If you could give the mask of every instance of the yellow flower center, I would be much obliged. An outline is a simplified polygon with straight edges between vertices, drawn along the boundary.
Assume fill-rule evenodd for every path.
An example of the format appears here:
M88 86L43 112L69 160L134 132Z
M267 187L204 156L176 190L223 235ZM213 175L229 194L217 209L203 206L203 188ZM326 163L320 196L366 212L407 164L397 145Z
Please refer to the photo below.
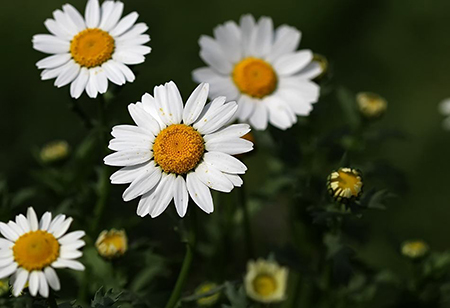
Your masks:
M276 291L277 285L276 281L274 277L267 274L259 274L253 281L253 286L254 290L258 295L265 296L269 296L273 294Z
M339 198L339 197L348 199L352 197L356 197L360 194L363 183L362 184L362 179L358 171L348 168L342 168L337 171L332 173L330 177L330 181L329 185L335 198Z
M234 82L241 92L253 97L262 98L272 93L276 89L277 81L277 76L274 70L270 64L263 60L257 58L249 57L244 59L235 65L232 75Z
M126 251L128 246L127 243L127 238L125 232L122 230L118 231L118 230L113 229L109 231L103 231L99 236L96 242L96 246L98 251L101 256L108 258L117 257L123 255Z
M73 58L81 66L89 68L98 66L111 59L115 46L115 42L113 38L109 33L97 28L88 28L75 35L71 42L70 51Z
M51 234L42 230L38 230L36 231L32 231L24 234L17 239L13 247L14 258L18 265L29 271L37 270L41 270L52 263L58 258L59 254L60 245L56 238Z
M204 141L201 135L193 128L184 124L175 124L169 126L160 132L156 138L153 146L154 160L166 173L184 174L196 167L203 156L205 148Z

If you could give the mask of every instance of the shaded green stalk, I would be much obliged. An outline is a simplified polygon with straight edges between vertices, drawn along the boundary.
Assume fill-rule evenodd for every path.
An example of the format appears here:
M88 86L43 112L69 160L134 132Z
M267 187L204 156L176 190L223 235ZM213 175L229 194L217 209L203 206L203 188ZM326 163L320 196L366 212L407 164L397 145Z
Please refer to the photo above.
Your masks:
M110 189L109 177L110 173L108 166L102 163L99 174L99 177L97 189L97 200L93 212L93 218L90 227L90 233L93 239L91 242L92 246L97 234L100 221L103 215ZM102 157L107 153L107 136L106 103L102 94L98 103L98 131L101 148L100 152ZM79 300L83 301L83 302L87 300L89 283L90 269L86 267L82 280L82 284L79 290Z
M189 272L192 264L194 254L196 242L196 214L195 212L196 208L191 206L191 223L190 230L186 244L186 252L179 275L176 282L175 286L165 308L172 308L176 306L180 299L182 291L188 277Z
M247 200L246 199L246 195L245 186L241 186L239 190L240 204L242 208L243 214L243 220L244 234L247 252L248 257L250 258L254 258L255 256L251 226L250 217Z
M50 308L58 308L58 306L55 298L52 292L51 291L47 300L48 304Z
M110 190L109 175L109 169L104 163L102 165L99 177L98 190L98 198L94 210L94 217L92 222L91 229L93 236L98 230L98 225L103 214L107 199ZM103 96L101 96L101 100L99 103L99 114L98 118L99 126L99 138L101 143L102 149L101 153L103 154L102 156L106 154L107 146L107 139L106 120L105 116L106 110L106 104L105 100Z
M79 117L86 129L90 130L94 127L93 126L91 119L89 117L79 105L77 100L72 98L71 101L69 108Z

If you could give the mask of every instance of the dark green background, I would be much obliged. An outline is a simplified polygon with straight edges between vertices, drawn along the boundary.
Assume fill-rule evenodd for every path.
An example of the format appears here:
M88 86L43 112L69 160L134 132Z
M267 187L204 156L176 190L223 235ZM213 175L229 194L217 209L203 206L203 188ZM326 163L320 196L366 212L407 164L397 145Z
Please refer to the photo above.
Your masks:
M126 109L128 103L138 101L144 92L152 92L153 86L173 79L178 84L185 99L195 85L191 78L191 70L203 65L198 55L198 39L201 34L211 34L214 26L228 20L238 20L243 13L272 16L275 26L285 23L297 27L303 34L301 48L309 48L328 57L333 70L333 80L336 85L343 85L353 91L372 91L382 94L389 102L388 113L381 122L383 126L403 130L408 136L407 140L390 142L382 148L382 155L406 173L410 189L392 203L388 211L374 212L362 219L372 226L372 241L360 248L374 265L388 264L392 267L401 264L396 245L404 239L419 237L428 241L433 248L441 250L450 248L448 237L450 229L450 191L448 183L450 147L448 143L450 134L440 128L442 117L437 110L438 103L450 95L450 45L449 0L376 0L372 1L350 0L263 1L259 0L197 1L162 1L126 0L125 12L136 11L140 14L139 21L148 23L152 50L145 63L135 67L138 77L134 83L125 85L118 99L119 103L111 108L111 117L120 122L131 122ZM35 166L30 151L33 146L39 146L52 139L67 139L72 144L79 142L86 133L75 116L69 109L69 86L58 90L51 81L41 82L35 63L45 56L32 49L31 39L34 34L47 32L43 24L44 20L51 17L51 12L66 3L58 0L19 0L2 2L0 13L0 32L2 41L0 56L2 61L0 97L0 129L2 137L0 156L0 171L17 187L29 181L27 170ZM84 98L80 104L90 112L95 110L95 102ZM73 0L72 4L84 12L85 1ZM328 117L333 122L333 114Z

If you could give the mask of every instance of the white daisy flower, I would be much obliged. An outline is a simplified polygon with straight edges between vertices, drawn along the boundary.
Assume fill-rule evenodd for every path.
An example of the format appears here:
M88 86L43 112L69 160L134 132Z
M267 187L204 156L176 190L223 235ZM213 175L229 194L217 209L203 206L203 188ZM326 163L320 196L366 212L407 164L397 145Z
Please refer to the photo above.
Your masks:
M51 34L39 34L33 36L33 46L36 50L52 55L41 60L36 64L39 69L45 69L41 74L42 81L55 78L55 86L59 88L71 83L70 90L72 98L79 98L85 89L89 97L94 98L100 93L106 93L108 86L108 80L118 85L122 85L126 82L134 82L135 76L128 66L144 62L146 54L150 53L152 48L142 45L150 41L149 35L143 34L148 28L146 24L142 23L135 24L139 14L133 12L121 18L124 5L119 1L104 1L100 8L98 0L89 0L87 4L84 17L70 4L63 5L62 10L57 10L53 12L54 19L47 19L44 23Z
M277 262L267 260L259 259L256 261L249 261L247 265L247 272L244 279L245 289L248 296L254 300L263 303L269 303L280 302L286 298L286 294L288 275L288 269L277 264Z
M439 104L438 108L441 114L446 117L443 121L442 124L443 129L448 130L450 130L450 98L448 98L444 100Z
M0 279L11 276L11 283L13 287L13 295L18 297L28 281L28 288L31 295L36 296L38 292L42 297L49 297L49 286L57 292L60 288L60 282L54 268L68 268L80 271L84 270L84 266L74 259L81 257L82 253L78 249L84 246L85 242L81 238L85 235L85 231L76 231L66 234L73 219L64 215L57 215L52 221L52 214L48 212L44 213L39 223L34 208L28 207L27 217L21 214L17 216L15 220L7 223L0 222L0 231L4 238L0 238Z
M271 17L263 17L256 23L252 15L246 15L241 18L239 26L233 20L214 28L214 38L207 36L201 36L199 43L201 48L200 56L210 66L197 69L193 71L193 78L198 82L208 82L211 86L210 96L224 95L231 100L236 100L239 106L236 116L242 121L248 121L255 129L264 130L269 122L273 125L283 130L292 126L297 120L296 115L309 116L313 103L317 102L319 95L319 86L310 80L321 74L322 69L318 62L313 61L313 53L309 50L296 51L300 41L301 33L296 29L286 25L282 25L274 31Z
M232 155L248 152L253 148L252 142L239 138L251 130L248 124L226 125L237 111L237 104L233 102L225 103L225 97L218 97L205 106L209 90L209 84L200 84L189 97L184 107L181 96L174 82L154 87L154 97L147 93L143 95L142 101L128 106L130 114L137 126L131 125L121 125L113 127L112 132L113 139L109 142L109 148L117 152L109 155L103 160L107 166L125 166L111 176L111 183L116 184L130 184L123 194L124 202L141 196L137 210L137 214L142 217L148 214L154 218L161 214L173 198L178 215L182 217L186 214L189 196L206 213L213 213L213 201L209 188L229 193L235 186L239 187L243 183L238 174L246 173L246 166Z

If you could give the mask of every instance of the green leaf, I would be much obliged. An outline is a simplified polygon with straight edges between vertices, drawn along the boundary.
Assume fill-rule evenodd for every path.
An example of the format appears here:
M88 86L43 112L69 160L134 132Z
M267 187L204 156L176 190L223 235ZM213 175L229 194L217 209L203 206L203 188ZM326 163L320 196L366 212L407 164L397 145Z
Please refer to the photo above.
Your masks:
M248 303L246 294L244 289L242 285L239 289L236 289L234 285L230 282L226 282L225 285L225 294L228 299L229 300L231 305L230 306L226 305L223 305L223 307L240 308L244 308L248 307Z
M113 307L117 307L119 306L115 305L118 301L122 293L114 294L113 289L109 289L104 295L103 292L103 285L96 293L92 302L91 305L92 308L100 308Z

